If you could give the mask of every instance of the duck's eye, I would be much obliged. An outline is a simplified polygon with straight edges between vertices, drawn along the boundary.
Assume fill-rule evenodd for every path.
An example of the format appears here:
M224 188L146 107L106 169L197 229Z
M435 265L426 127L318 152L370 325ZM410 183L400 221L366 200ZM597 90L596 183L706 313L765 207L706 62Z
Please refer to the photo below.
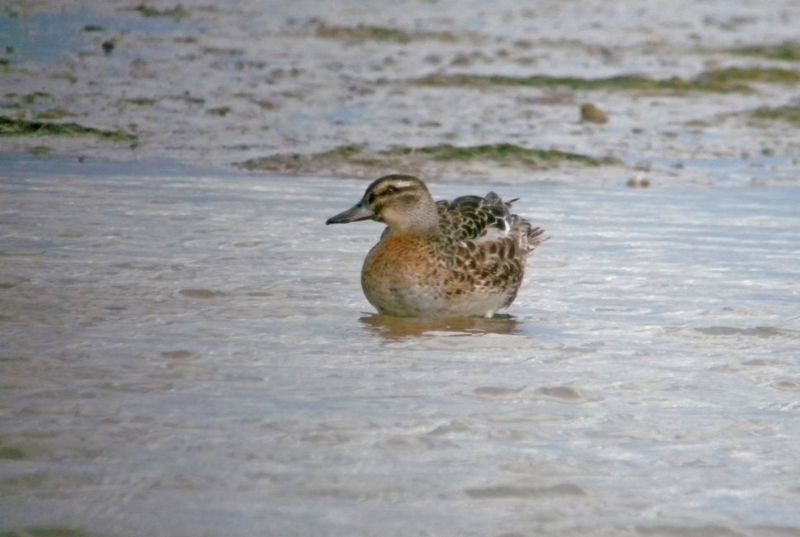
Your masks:
M383 195L391 195L397 192L398 189L394 186L389 185L385 188L383 192Z

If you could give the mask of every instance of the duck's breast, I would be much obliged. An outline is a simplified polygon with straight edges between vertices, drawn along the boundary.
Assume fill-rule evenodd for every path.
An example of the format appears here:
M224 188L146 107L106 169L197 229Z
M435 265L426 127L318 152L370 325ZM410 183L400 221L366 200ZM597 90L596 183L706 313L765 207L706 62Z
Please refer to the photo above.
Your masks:
M362 271L362 288L369 302L382 313L393 315L410 316L424 315L443 295L444 275L441 260L436 251L435 244L423 237L408 235L388 235L372 248L365 260Z

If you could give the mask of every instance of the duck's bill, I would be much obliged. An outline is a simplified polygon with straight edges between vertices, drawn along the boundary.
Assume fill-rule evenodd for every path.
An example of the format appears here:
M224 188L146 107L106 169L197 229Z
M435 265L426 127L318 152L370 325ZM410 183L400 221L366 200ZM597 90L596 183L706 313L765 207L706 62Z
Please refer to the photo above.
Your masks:
M374 212L366 206L363 202L360 202L349 209L330 218L326 222L327 225L334 224L347 223L369 219L374 216Z

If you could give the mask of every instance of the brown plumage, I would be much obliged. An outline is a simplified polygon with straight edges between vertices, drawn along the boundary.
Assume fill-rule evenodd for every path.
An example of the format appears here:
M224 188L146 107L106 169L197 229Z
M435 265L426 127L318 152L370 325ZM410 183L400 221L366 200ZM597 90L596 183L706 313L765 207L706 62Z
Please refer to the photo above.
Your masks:
M367 255L362 270L362 287L369 302L382 314L411 317L443 317L492 316L498 309L508 307L514 300L523 278L527 256L543 241L543 230L532 227L527 220L510 212L511 202L503 202L493 191L483 197L463 196L451 201L434 202L425 184L415 177L404 175L388 175L373 182L367 189L360 202L352 208L329 219L327 223L344 223L368 219L386 223L387 227L378 242Z

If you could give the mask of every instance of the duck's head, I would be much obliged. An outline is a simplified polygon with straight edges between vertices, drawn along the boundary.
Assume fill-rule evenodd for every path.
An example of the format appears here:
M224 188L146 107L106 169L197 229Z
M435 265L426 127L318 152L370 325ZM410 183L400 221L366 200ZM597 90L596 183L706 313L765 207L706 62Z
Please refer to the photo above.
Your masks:
M425 184L418 178L407 175L392 174L382 177L369 185L360 201L353 207L328 219L326 224L346 223L369 219L385 223L393 231L430 231L438 229L438 214L436 206Z

